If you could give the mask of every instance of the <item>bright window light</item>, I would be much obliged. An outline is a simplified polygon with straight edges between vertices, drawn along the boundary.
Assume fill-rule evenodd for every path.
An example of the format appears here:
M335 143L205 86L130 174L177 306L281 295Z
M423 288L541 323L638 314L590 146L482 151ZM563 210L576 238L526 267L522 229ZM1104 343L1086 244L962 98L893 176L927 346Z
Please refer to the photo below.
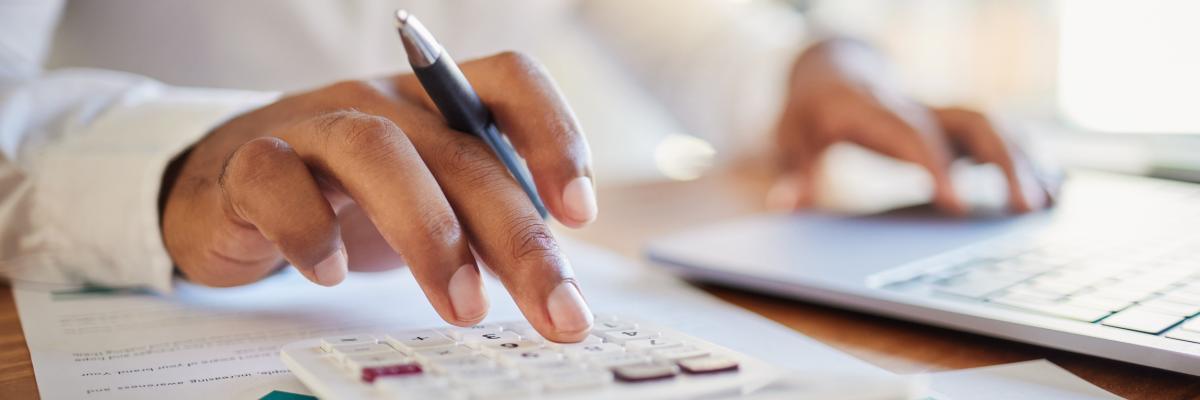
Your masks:
M1069 121L1085 129L1107 132L1136 133L1200 133L1200 22L1200 1L1184 0L1062 0L1058 96L1062 112Z

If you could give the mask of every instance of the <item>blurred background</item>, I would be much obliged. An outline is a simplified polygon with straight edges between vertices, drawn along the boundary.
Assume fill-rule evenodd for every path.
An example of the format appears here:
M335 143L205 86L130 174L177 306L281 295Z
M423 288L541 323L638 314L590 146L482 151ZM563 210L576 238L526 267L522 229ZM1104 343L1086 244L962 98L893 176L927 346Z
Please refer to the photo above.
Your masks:
M779 3L801 16L809 34L844 34L866 39L890 56L913 97L930 104L971 106L991 112L1033 136L1040 147L1062 164L1197 179L1195 170L1200 167L1200 35L1200 2L1172 0L952 0L741 0L745 2ZM650 175L678 179L694 179L707 163L700 160L710 148L676 135L663 135L655 146L657 161ZM646 178L636 171L614 173L619 180Z

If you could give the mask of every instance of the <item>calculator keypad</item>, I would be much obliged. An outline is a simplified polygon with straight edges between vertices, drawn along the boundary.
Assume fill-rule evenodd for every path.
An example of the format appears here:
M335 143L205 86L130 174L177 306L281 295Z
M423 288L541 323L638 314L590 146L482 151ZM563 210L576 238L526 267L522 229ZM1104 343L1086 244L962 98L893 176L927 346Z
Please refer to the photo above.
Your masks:
M663 336L657 331L611 317L599 318L592 333L579 343L557 343L546 341L524 322L457 327L440 330L417 330L393 333L379 338L367 335L322 338L318 348L351 377L398 398L519 398L538 393L583 390L617 384L636 384L674 379L681 374L698 376L739 370L737 361L676 337Z

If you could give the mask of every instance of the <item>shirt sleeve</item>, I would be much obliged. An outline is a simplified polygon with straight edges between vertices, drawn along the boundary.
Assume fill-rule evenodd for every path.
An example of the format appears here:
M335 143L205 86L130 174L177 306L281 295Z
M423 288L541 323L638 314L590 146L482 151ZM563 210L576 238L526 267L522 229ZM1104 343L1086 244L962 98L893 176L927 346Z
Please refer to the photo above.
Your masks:
M216 126L235 115L274 100L277 94L214 89L173 87L141 76L114 71L87 69L41 70L42 59L61 6L61 1L6 1L0 16L0 272L15 282L131 287L140 286L170 292L173 264L161 240L158 199L165 167L176 156Z
M712 143L724 158L732 158L763 148L784 104L790 67L807 43L805 25L799 13L775 2L712 0L659 0L650 2L635 0L584 0L581 4L583 17L606 45L653 95L658 98L689 132Z

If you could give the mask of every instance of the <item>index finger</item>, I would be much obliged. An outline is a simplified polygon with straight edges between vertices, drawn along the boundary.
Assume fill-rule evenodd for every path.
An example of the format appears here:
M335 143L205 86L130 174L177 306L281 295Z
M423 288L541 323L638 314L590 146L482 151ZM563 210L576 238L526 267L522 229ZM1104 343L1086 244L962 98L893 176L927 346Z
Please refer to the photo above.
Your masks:
M548 72L533 57L517 52L506 52L461 63L460 67L492 115L496 124L526 161L540 195L550 212L557 220L570 227L578 227L588 224L596 218L598 210L595 198L590 152L580 124ZM433 106L415 79L404 77L398 81L402 94L420 99L429 107Z

